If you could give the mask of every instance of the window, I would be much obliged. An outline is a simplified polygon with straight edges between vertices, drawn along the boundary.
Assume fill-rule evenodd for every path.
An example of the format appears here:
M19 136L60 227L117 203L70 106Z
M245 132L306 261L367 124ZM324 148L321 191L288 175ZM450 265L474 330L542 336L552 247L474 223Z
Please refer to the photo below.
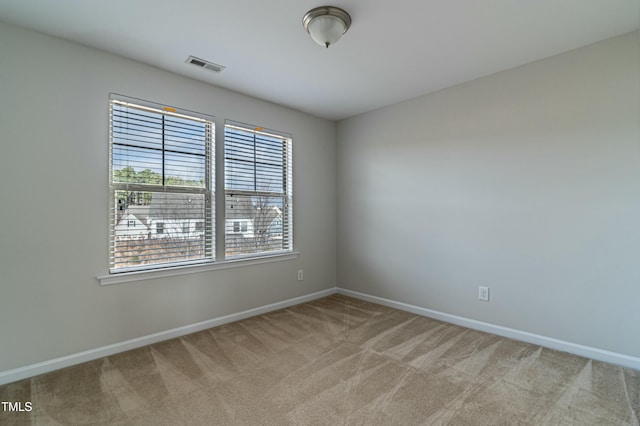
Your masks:
M110 103L110 272L119 272L214 260L213 193L213 145L214 125L212 117L133 99L112 95ZM134 212L146 228L136 239L130 238L118 225ZM189 233L190 223L201 223L201 234Z
M224 143L225 161L225 211L226 223L232 226L225 226L225 257L254 256L280 252L292 251L292 186L291 137L285 134L239 123L227 121L225 125L225 139Z
M227 233L247 233L248 231L248 220L236 220L234 221L229 221L232 225L232 230L227 229Z
M186 268L184 272L228 266L214 264L217 250L219 260L227 259L234 260L247 258L245 262L228 262L233 265L264 261L261 257L268 256L273 260L293 257L292 210L292 140L288 134L226 120L224 128L224 161L216 165L224 170L224 182L218 182L218 189L225 192L225 210L216 227L214 170L216 166L214 145L215 125L211 116L112 94L109 105L109 144L110 154L109 177L109 277L100 277L101 281L122 282L132 277L182 273L173 267L198 264L198 268ZM224 239L218 238L220 245L216 248L215 228L224 233ZM153 269L159 270L148 274L116 274Z

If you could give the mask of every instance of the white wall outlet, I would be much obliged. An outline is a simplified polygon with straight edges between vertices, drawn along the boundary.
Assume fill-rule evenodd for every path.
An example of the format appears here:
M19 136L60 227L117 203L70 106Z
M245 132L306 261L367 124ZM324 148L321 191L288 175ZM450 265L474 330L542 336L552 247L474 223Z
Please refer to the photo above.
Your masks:
M489 300L489 287L483 286L479 286L478 296L479 300L486 301L488 302Z
M303 279L303 270L301 269L297 271L297 277L298 281L302 281Z

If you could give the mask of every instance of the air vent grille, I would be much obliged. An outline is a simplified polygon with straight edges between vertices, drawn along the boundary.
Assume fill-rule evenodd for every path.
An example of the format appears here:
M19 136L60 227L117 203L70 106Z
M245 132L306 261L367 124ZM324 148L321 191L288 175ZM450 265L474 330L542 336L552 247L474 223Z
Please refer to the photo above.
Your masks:
M218 73L219 73L226 68L221 65L213 63L209 61L199 58L193 56L189 56L186 62L195 66L209 70Z

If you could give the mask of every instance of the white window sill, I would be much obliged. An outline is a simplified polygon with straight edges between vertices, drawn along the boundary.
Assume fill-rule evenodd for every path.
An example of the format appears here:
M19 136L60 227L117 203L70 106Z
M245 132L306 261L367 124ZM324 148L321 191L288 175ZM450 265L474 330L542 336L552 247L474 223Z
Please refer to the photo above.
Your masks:
M223 261L224 262L214 262L201 264L180 266L158 269L111 274L97 277L101 285L108 285L136 281L203 272L208 271L248 266L252 265L282 261L297 259L299 252L286 252L288 253L249 258L241 258Z

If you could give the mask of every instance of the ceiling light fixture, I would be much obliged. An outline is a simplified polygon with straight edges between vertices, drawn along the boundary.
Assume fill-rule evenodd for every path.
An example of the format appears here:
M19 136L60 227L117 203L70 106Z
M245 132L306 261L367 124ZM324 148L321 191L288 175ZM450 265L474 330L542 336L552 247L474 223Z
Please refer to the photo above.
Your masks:
M315 8L306 13L303 18L303 25L314 41L318 44L327 48L338 41L349 28L351 24L351 17L347 12L339 8L330 6L324 6Z

